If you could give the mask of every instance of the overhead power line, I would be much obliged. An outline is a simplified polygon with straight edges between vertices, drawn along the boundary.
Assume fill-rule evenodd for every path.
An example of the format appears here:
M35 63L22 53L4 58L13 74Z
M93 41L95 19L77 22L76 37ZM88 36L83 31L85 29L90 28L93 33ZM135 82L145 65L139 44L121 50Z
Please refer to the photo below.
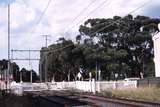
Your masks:
M52 36L50 35L41 35L45 37L45 47L48 47L48 41L51 39L48 39Z
M52 0L48 0L48 2L42 13L39 18L34 27L31 31L31 34L34 33L35 30L37 26L38 26L46 12L49 7L50 4Z
M108 25L103 27L103 28L100 29L95 32L94 32L89 35L93 35L96 34L96 33L101 31L110 26L122 20L123 19L119 19L114 22ZM131 14L142 8L148 4L151 0L147 1L149 2L146 2L140 6L133 10L127 14L125 16L129 14ZM106 23L105 21L104 23ZM101 24L102 24L102 23L101 22Z
M96 33L101 31L110 26L122 20L120 19L116 21L106 26L105 26L102 28L90 34L91 35L97 34ZM149 2L146 2L140 6L133 10L127 14L125 15L131 14L142 8L148 4L151 0L147 1ZM51 52L55 52L59 50L61 50L67 48L71 46L73 46L73 44L69 44L71 45L68 45L64 47L57 49L48 51ZM104 23L105 23L105 22L104 21ZM101 24L102 24L102 23L101 22Z
M90 2L86 7L81 10L83 11L79 11L81 12L74 18L73 19L71 22L72 23L74 23L81 15L82 14L93 4L98 0L93 0L95 1ZM71 25L69 23L69 26L68 24L66 28L67 28Z
M68 30L67 28L67 31L66 32L70 30L69 29L74 29L73 28L78 25L84 20L89 17L90 14L92 14L98 9L104 5L105 5L105 3L109 0L106 0L104 1L99 5L95 8L93 8L95 9L88 13L88 15L86 17L79 21L74 25L70 27L69 28Z

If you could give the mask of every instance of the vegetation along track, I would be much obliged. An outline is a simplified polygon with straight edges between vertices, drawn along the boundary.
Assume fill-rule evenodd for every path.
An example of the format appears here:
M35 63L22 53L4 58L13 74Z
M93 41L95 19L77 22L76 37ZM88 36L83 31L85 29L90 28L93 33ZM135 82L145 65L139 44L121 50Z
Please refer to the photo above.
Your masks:
M116 98L102 97L91 95L87 95L83 94L85 95L80 95L81 98L79 98L83 101L87 101L95 103L99 104L97 103L102 104L98 106L109 107L116 107L114 106L119 107L160 107L160 103L154 102L143 101L130 99Z
M44 106L51 107L84 107L160 107L160 103L155 102L151 102L135 100L119 98L99 97L101 96L99 96L91 95L83 93L84 94L75 94L67 92L62 92L57 91L53 92L39 92L39 96L36 92L36 96L32 97L34 100L35 107L46 107ZM53 93L51 94L49 96L49 93Z

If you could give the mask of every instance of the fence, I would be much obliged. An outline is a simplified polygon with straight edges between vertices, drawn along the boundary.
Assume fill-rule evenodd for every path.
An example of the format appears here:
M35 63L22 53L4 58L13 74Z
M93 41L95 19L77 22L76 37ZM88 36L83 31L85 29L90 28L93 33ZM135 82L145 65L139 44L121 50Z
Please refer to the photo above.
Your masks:
M160 77L156 77L158 78L149 78L141 79L137 81L137 87L160 87Z
M82 81L66 82L57 82L41 83L18 83L12 82L10 86L11 86L11 88L12 92L19 95L23 94L24 91L34 91L51 90L72 90L70 89L80 90L86 92L91 92L95 93L96 91L99 92L111 89L120 89L133 88L137 88L137 81L112 81L108 82L110 81L105 81L95 82L94 78L92 81Z
M143 79L136 81L100 81L98 82L93 79L92 81L82 81L64 82L58 82L40 83L11 83L10 87L13 92L17 94L22 93L24 91L33 91L50 90L68 90L75 89L87 92L91 92L95 93L96 91L101 92L106 90L115 89L125 89L129 88L146 87L151 87L156 86L160 87L160 78L145 78L147 79ZM5 89L5 83L1 81L0 82L0 88Z
M76 89L89 92L94 92L98 91L99 92L104 91L110 89L120 89L133 88L137 88L137 81L109 81L111 82L107 81L104 81L96 82L93 80L91 81L83 81L67 82L55 82L55 85L56 83L58 89Z
M98 85L101 85L99 86L100 90L100 91L104 91L110 89L122 89L133 88L137 88L137 81L115 81L117 82L113 81L109 82L107 81L103 81L105 82L98 82L96 83L97 85L96 89L98 89Z

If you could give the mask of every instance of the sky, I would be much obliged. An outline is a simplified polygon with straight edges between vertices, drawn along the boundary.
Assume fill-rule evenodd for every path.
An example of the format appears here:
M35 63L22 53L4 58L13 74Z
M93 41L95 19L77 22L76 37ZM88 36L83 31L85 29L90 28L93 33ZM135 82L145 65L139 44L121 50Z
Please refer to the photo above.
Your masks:
M11 9L10 13L11 29L11 49L40 49L45 46L45 39L43 35L50 35L49 40L49 44L55 43L59 37L65 37L69 39L74 39L78 33L79 26L84 23L87 19L92 18L110 18L116 15L123 16L127 15L128 13L132 13L133 16L140 15L144 15L149 16L155 18L160 18L160 0L10 0ZM0 59L7 59L7 5L9 0L0 0L0 55ZM21 68L24 67L38 71L38 61L31 61L30 66L28 61L16 61ZM12 54L14 58L28 58L28 53L17 52ZM31 53L31 58L39 58L39 53ZM142 8L135 11L133 11L140 7ZM144 5L143 7L140 6Z

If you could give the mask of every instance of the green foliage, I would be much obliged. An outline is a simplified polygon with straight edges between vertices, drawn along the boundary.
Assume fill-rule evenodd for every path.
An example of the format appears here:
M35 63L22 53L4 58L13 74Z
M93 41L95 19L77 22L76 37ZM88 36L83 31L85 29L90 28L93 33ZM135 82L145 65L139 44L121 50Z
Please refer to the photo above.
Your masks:
M51 45L48 49L54 51L46 54L41 53L41 59L44 60L46 55L48 58L47 62L49 63L48 68L49 76L50 80L53 76L56 81L69 80L76 80L79 69L82 69L82 74L84 78L88 78L89 72L93 72L92 73L95 79L95 70L97 69L102 71L102 79L106 79L110 80L113 75L114 78L114 74L117 73L124 78L125 77L143 77L139 74L143 74L147 77L153 75L153 51L153 43L151 34L157 31L157 25L160 21L159 19L155 19L144 16L138 16L134 17L131 15L124 16L126 17L114 16L113 18L103 19L95 18L97 19L89 19L83 23L85 25L81 25L79 29L80 34L76 38L77 45L70 40L66 40L65 38L60 38L56 44Z
M20 68L19 67L15 62L11 63L10 62L11 69L11 73L13 76L13 80L17 82L20 82L20 72L22 73L22 80L25 82L30 82L30 72L32 72L32 76L33 82L37 81L39 79L35 71L33 70L31 70L29 71L24 68L20 71ZM6 70L8 69L8 60L2 59L4 60L0 60L0 75L4 77L5 71Z
M14 62L9 64L11 64L11 73L13 74L13 78L17 83L19 80L19 66ZM4 60L0 60L0 75L4 77L5 71L6 70L8 69L8 60L2 59Z
M31 79L30 76L32 72L32 81L35 82L38 80L39 80L39 79L35 71L33 70L27 70L24 68L22 68L20 72L21 72L22 76L22 81L25 82L30 82Z

